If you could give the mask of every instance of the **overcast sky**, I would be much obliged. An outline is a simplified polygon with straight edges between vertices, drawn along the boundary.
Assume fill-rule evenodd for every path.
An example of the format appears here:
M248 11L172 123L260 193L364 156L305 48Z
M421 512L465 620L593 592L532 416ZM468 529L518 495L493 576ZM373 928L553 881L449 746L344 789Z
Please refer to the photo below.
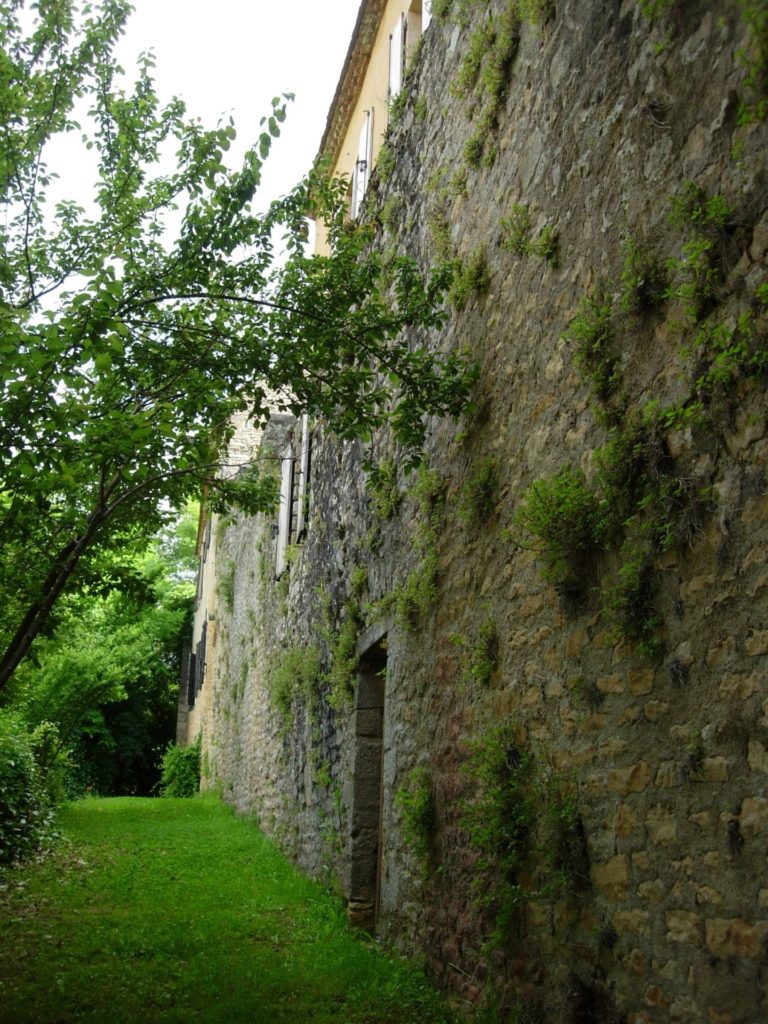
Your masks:
M139 51L153 49L156 59L155 78L160 99L177 95L186 101L189 114L214 127L221 116L233 115L238 133L237 154L259 138L259 118L270 111L270 98L284 92L296 93L282 132L267 161L257 207L288 191L308 168L316 155L361 0L140 0L133 0L135 9L118 51L119 61L129 75Z

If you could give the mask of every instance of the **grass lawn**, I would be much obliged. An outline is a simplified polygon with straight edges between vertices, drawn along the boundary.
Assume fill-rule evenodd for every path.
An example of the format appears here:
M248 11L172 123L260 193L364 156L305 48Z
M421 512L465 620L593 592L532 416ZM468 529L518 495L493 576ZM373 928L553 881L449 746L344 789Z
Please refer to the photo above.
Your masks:
M386 959L375 945L348 930L338 904L318 886L299 875L252 823L236 818L228 808L213 798L177 799L124 799L83 800L64 809L60 821L68 843L48 860L0 876L0 1021L66 1024L77 1021L130 1022L179 1021L315 1024L444 1024L453 1019L423 977L404 963Z

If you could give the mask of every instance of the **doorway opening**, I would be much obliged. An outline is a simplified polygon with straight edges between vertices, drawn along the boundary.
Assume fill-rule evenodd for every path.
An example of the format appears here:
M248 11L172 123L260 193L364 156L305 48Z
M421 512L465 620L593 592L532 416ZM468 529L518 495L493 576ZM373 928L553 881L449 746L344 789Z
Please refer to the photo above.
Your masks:
M383 789L382 782L384 709L387 660L385 640L381 639L366 651L360 658L354 712L355 745L353 765L350 852L350 879L347 914L352 924L374 931L379 915L381 876Z

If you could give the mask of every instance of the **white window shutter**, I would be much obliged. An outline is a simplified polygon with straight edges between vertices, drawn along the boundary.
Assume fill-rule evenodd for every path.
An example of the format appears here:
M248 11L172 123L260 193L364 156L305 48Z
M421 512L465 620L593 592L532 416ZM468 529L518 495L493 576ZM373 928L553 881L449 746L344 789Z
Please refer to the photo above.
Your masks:
M373 135L372 130L373 110L367 110L365 115L359 138L358 152L353 183L352 206L352 217L357 218L367 186L369 177L372 152L372 141Z
M280 501L278 515L278 528L275 573L278 578L283 574L287 565L286 552L290 539L290 531L292 515L293 495L293 449L290 445L282 457L281 469Z
M299 477L297 503L296 531L297 539L303 535L306 525L305 507L308 493L308 483L311 435L309 429L309 417L305 412L301 419L301 448L299 468Z
M390 37L389 68L389 97L390 101L394 100L402 88L403 76L403 53L404 47L403 16L399 15Z

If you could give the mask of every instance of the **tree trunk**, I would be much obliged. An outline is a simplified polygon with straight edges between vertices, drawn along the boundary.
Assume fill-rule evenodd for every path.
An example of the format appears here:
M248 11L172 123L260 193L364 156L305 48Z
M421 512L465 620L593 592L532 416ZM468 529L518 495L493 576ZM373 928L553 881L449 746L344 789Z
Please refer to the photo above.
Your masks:
M42 586L42 598L31 605L0 661L0 692L5 687L40 632L56 601L70 579L81 557L93 541L96 534L106 518L104 511L100 509L91 515L86 528L82 535L70 540L56 558L54 567Z

